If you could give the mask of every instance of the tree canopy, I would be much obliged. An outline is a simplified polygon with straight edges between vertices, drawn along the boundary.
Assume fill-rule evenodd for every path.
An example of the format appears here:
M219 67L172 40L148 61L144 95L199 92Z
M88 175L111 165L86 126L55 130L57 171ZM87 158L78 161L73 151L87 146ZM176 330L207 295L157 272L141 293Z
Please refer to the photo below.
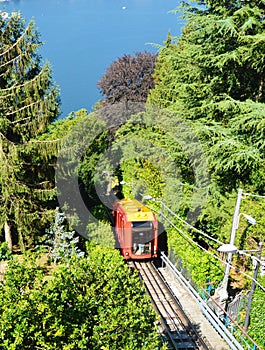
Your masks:
M260 228L263 224L265 175L264 150L264 131L265 95L264 82L265 24L264 19L265 11L264 2L251 0L247 1L185 1L180 10L187 21L181 36L174 38L169 36L159 53L154 74L155 86L150 92L147 100L149 104L173 111L176 117L190 122L193 130L198 136L207 158L210 180L208 200L196 224L197 228L224 242L229 241L233 212L238 188L243 188L246 192L256 194L256 197L246 197L241 206L241 211L253 214L260 226L251 227L242 219L237 230L236 245L242 249L257 249L258 242L264 238ZM169 241L177 255L189 266L187 253L182 251L182 238L176 233L169 236ZM260 339L265 331L257 331L262 312L256 306L253 310L253 322L249 329L253 337L256 331L256 337ZM235 273L231 279L233 288L247 288L247 283L240 273ZM197 272L197 263L189 254L192 261L189 267L194 273L195 280L203 272L202 265ZM252 269L243 258L235 262L239 268ZM191 234L196 242L205 246L206 240ZM208 250L217 248L214 243L210 242ZM204 267L209 268L209 261Z
M224 2L206 1L205 4L211 5L210 9L196 9L190 6L184 7L184 16L188 21L180 38L170 40L161 50L158 57L154 77L156 85L151 91L148 98L149 103L173 110L182 118L191 120L196 131L203 142L210 161L210 169L213 173L215 180L220 186L221 192L230 191L241 183L247 183L255 190L259 190L263 187L264 159L263 129L264 101L265 97L264 90L264 45L265 41L264 26L264 6L257 1L240 2L222 1ZM230 9L223 12L210 10L219 8Z
M125 55L119 58L115 61L106 69L106 73L102 76L98 83L98 86L103 96L105 96L106 102L113 104L122 101L145 102L150 88L154 87L154 81L152 75L154 71L156 58L157 54L152 54L148 52L138 52L134 55Z
M42 66L37 50L41 44L33 23L26 25L20 14L15 13L6 18L0 14L0 167L0 228L4 227L6 239L11 247L14 237L27 244L34 243L34 233L50 219L48 201L54 198L54 162L59 139L65 138L59 162L60 187L71 211L75 214L82 199L89 206L98 203L99 196L95 183L104 190L110 179L102 179L102 174L115 167L113 174L127 182L123 189L126 196L149 194L159 198L182 218L187 219L191 207L195 208L196 227L209 234L207 239L198 232L194 233L189 227L182 236L184 223L179 221L168 232L169 243L197 283L202 284L208 277L221 279L220 265L212 252L216 250L217 239L227 243L238 186L264 196L265 179L264 156L264 70L265 64L264 1L198 0L183 2L181 8L186 24L180 37L176 38L169 36L157 56L145 52L121 57L110 65L98 84L103 97L89 116L84 109L52 124L59 112L58 90L51 77L51 69L47 63ZM79 231L89 239L104 243L108 247L96 246L87 258L73 257L69 265L61 265L54 276L45 276L36 265L11 263L1 287L1 331L4 348L24 349L42 347L52 349L93 348L156 349L157 339L150 324L155 318L147 305L141 287L124 267L119 257L109 246L113 245L111 230L106 230L104 226L93 223ZM261 229L240 222L237 232L236 243L240 249L254 249L263 236ZM255 216L260 225L264 224L262 197L242 200L241 210ZM258 299L262 291L258 290L250 331L263 341L258 328L260 303ZM247 282L235 274L232 281L235 288L247 288ZM103 217L103 207L89 208L90 214ZM251 264L238 258L237 265L251 270ZM62 235L72 238L74 233L61 231ZM1 247L2 255L6 257L6 244ZM82 214L86 222L89 214L86 209ZM14 295L18 303L14 310ZM60 225L55 229L60 233Z
M24 257L23 262L11 261L4 277L4 282L0 282L0 311L1 349L23 350L46 349L54 350L63 349L86 349L100 350L104 349L151 350L159 349L160 339L154 324L156 317L149 299L137 275L131 272L128 266L124 264L122 257L113 249L93 245L89 250L89 257L72 257L67 264L58 266L52 275L45 277L37 259Z

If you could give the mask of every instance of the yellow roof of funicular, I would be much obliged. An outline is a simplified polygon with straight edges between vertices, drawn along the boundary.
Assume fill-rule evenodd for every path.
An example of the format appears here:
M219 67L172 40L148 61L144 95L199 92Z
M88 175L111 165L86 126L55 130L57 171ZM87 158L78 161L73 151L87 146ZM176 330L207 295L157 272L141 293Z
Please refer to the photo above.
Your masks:
M119 201L120 204L123 208L126 214L128 222L129 221L152 221L153 219L153 214L151 210L135 199L121 199L123 200Z

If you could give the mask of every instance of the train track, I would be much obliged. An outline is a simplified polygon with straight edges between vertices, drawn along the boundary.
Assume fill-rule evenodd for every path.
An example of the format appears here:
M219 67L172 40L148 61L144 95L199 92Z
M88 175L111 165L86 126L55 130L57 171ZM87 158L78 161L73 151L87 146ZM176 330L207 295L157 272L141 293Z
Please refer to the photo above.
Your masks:
M178 301L171 292L157 269L152 262L129 262L131 267L138 270L140 277L143 281L146 287L147 291L151 298L155 308L160 317L160 323L159 330L163 338L168 344L170 349L200 349L209 350L209 348L198 335L195 329L185 314Z

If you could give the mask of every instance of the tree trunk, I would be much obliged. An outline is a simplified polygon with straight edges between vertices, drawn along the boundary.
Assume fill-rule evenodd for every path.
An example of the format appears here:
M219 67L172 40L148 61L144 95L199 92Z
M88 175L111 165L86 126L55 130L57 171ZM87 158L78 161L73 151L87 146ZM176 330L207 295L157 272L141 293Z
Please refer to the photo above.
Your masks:
M262 99L263 95L264 81L265 80L261 79L258 91L258 93L257 97L256 102L258 102Z
M8 247L11 252L13 248L12 239L11 232L11 228L7 221L6 221L4 225L5 236L5 240L8 244Z

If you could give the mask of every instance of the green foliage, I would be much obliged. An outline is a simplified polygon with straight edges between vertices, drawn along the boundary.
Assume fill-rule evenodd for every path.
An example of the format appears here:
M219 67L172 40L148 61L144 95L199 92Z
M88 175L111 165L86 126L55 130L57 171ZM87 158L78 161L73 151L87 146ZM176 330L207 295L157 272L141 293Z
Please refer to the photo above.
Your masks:
M197 1L197 3L209 6L204 7L193 7L190 2L183 6L181 10L187 21L181 37L169 39L159 53L154 76L156 86L150 91L148 102L161 107L176 111L176 116L191 120L191 124L204 146L204 151L208 161L208 169L211 175L210 200L207 210L216 216L209 218L211 230L219 230L219 226L211 224L215 220L220 223L218 211L227 196L239 187L245 188L257 193L264 194L264 148L263 117L265 109L264 100L264 52L262 48L264 44L264 7L261 2L251 1L244 2L218 1ZM253 54L255 50L261 54ZM215 203L215 209L210 207ZM205 219L204 224L208 225Z
M100 160L104 152L107 148L110 143L110 135L109 130L106 130L95 136L91 143L87 146L84 152L84 155L81 160L78 169L78 173L81 183L80 187L85 193L84 199L91 203L98 203L98 194L96 193L95 186L96 182L102 180L98 178L104 170L104 165L101 172L100 167Z
M264 314L265 310L264 301L264 290L257 286L254 295L253 302L252 300L251 313L250 324L248 329L248 333L250 337L254 338L261 348L265 348L265 341L264 337L265 329L265 325ZM263 286L265 283L265 279L263 276L263 279L259 279L259 281Z
M151 109L145 113L132 117L127 123L122 126L116 134L116 138L112 149L120 153L120 168L121 176L127 183L123 188L123 192L126 197L130 197L139 196L139 194L150 195L155 198L164 198L165 203L174 211L178 210L182 213L186 213L191 203L194 187L194 178L198 173L204 166L200 164L200 158L196 143L196 140L192 140L192 130L188 130L188 124L183 125L176 115L165 110L160 110L156 111ZM195 164L193 160L197 160L196 175L194 173ZM177 121L176 124L172 123L175 117ZM192 141L195 147L190 147ZM197 186L201 185L198 180ZM186 137L189 137L187 144Z
M124 266L123 260L117 251L107 249L103 249L99 246L94 247L92 246L90 252L90 258L92 261L92 268L100 277L100 284L103 295L101 300L103 304L99 314L98 323L95 327L96 331L101 324L101 330L94 338L96 347L105 346L109 343L110 348L117 349L121 347L125 349L155 349L158 345L158 336L154 332L153 322L155 321L156 317L149 302L144 289L139 281L137 274L130 275L128 267ZM113 342L111 346L110 337L111 333L113 337ZM113 323L109 323L113 317ZM104 297L104 294L109 296ZM102 329L105 330L102 334ZM124 299L124 292L126 296Z
M115 246L115 241L113 229L110 224L108 215L107 214L107 210L110 210L106 208L102 204L94 207L90 209L91 214L97 219L99 219L95 222L91 223L88 224L86 234L88 239L91 244L98 244L102 246L107 247L114 248Z
M46 230L46 239L45 243L49 248L50 259L56 263L59 261L68 261L71 257L75 256L80 257L84 255L84 253L78 247L79 240L79 236L76 236L76 231L66 231L66 221L65 214L60 212L59 208L57 206L56 211L54 218L54 223L51 224L49 229Z
M190 12L189 8L184 10L184 14L189 14L189 20L176 44L170 44L161 49L158 58L154 76L156 84L148 99L150 103L175 109L189 118L200 118L205 115L209 103L215 106L214 114L206 113L209 119L223 118L222 114L218 112L218 107L214 105L229 97L235 100L244 101L248 99L258 102L264 102L263 80L264 74L264 52L262 48L264 44L264 34L262 17L264 12L257 6L251 7L247 5L239 9L234 9L233 12L220 15L201 12ZM253 50L257 50L260 54L253 54Z
M41 134L38 138L39 140L48 141L58 140L61 141L72 131L75 126L85 118L86 118L88 114L86 109L81 109L75 112L71 112L66 118L56 120L48 126L48 131L47 129L46 133Z
M9 260L11 259L12 255L12 254L9 249L8 246L7 242L2 242L4 243L0 243L0 261Z
M106 247L110 247L113 248L115 247L115 243L114 234L109 222L105 222L101 220L96 223L92 223L88 224L87 231L87 236L89 240L93 243L96 243Z
M148 102L153 105L175 111L175 116L190 121L202 144L207 158L211 182L209 189L208 201L196 225L211 236L227 243L230 235L234 208L238 188L243 188L245 192L264 195L265 180L264 153L264 114L265 110L264 77L264 45L265 41L264 22L264 2L251 0L245 1L231 1L200 0L183 2L179 10L187 22L180 37L169 39L159 53L154 74L155 88L150 91ZM258 242L264 239L261 228L264 223L264 199L246 197L242 201L240 211L253 216L257 221L258 225L250 226L241 216L235 243L240 249L257 249ZM212 272L207 269L210 265L214 276L221 278L220 272L205 259L199 256L201 254L197 248L186 242L176 232L169 237L169 243L182 259L184 266L190 270L197 283L203 282L203 278ZM253 318L252 335L261 339L265 333L258 326L261 315L256 307L257 314ZM249 284L240 273L233 273L233 285L238 288L247 288ZM212 249L217 250L215 244L194 235L193 239L207 248L208 252ZM238 268L250 270L252 264L246 259L241 258L236 261Z
M44 279L43 273L33 260L25 260L21 263L13 262L5 276L5 282L0 284L0 315L1 349L40 349L85 349L99 350L104 349L137 349L153 350L159 348L159 337L153 324L156 318L149 300L136 274L133 274L123 262L122 258L117 251L93 245L89 249L89 258L74 258L66 265L60 265L52 277Z
M56 135L57 125L59 134L63 136L62 138L61 147L58 157L58 162L60 165L57 169L56 178L57 176L57 189L61 202L61 206L66 205L68 213L72 214L77 209L73 206L79 199L80 193L87 206L91 206L98 202L97 194L95 189L96 175L100 176L100 169L98 169L98 163L109 142L109 132L105 122L97 118L95 113L87 114L85 110L81 110L76 113L76 117L63 121L58 124L54 125L54 130L51 130L52 135ZM79 184L77 190L73 192L73 183L74 179L78 179ZM79 231L85 233L87 222ZM79 218L82 223L88 218ZM63 194L69 194L65 197Z
M189 232L185 232L182 227L179 232L171 227L168 231L168 238L169 244L174 253L177 257L179 266L179 268L183 269L184 276L187 272L186 278L191 279L198 289L204 288L207 281L217 284L221 279L223 275L223 270L219 263L214 256L214 250L212 253L210 249L204 251L193 242L191 241L195 240L193 235ZM191 239L186 239L188 235ZM184 233L179 233L182 231ZM196 240L198 241L198 237Z
M47 62L42 66L38 50L41 45L40 37L32 20L27 26L20 13L12 12L8 17L0 16L0 142L0 166L1 170L0 181L0 230L5 226L6 236L11 232L11 237L8 237L10 249L12 246L12 238L18 235L21 246L35 244L36 235L50 217L50 212L47 208L49 202L55 194L52 178L53 170L49 163L54 147L53 143L47 143L34 140L42 133L46 131L48 124L56 118L60 112L59 106L60 102L57 87L52 80L50 66Z

